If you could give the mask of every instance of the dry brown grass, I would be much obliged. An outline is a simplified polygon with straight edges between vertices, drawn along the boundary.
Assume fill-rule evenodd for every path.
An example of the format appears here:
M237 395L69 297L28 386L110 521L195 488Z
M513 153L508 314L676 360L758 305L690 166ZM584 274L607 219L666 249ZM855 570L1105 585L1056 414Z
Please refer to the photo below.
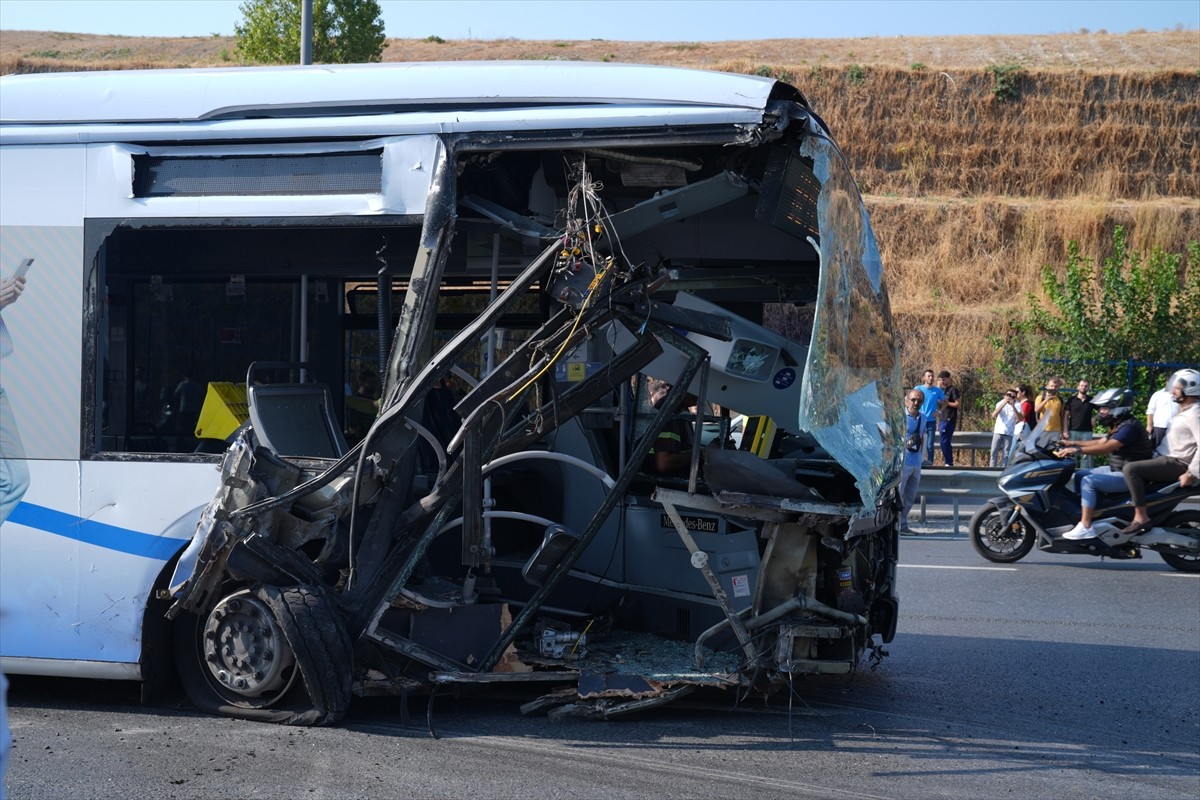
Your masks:
M906 374L915 375L927 365L971 379L993 362L988 335L1004 335L1006 312L1026 307L1026 293L1039 291L1042 266L1064 262L1068 240L1080 241L1081 252L1099 262L1107 255L1114 226L1125 225L1135 248L1147 251L1156 245L1177 252L1200 235L1200 30L1121 34L1084 33L1043 36L908 37L673 43L651 42L391 39L384 61L498 60L503 59L621 61L773 75L788 80L805 91L844 149L865 195L889 277L890 293L902 339ZM0 31L0 72L239 65L231 37L162 38ZM1013 98L1000 102L989 66L1018 66Z
M1200 195L1200 70L1127 73L1026 72L1016 81L1016 98L1003 102L995 96L993 77L981 69L928 72L873 67L856 86L842 71L818 70L812 77L815 109L827 121L848 154L863 191L874 194L961 196L1008 196L1117 200Z
M894 315L902 332L905 370L915 375L928 361L959 374L981 371L995 361L988 335L1006 336L1006 314L1028 307L1027 294L1039 294L1043 266L1063 264L1068 240L1078 241L1083 254L1098 264L1110 255L1113 229L1124 225L1136 250L1148 252L1158 245L1179 253L1187 241L1200 239L1200 198L1113 203L1068 200L1044 201L994 197L967 200L956 198L918 200L873 196L867 202L887 273Z

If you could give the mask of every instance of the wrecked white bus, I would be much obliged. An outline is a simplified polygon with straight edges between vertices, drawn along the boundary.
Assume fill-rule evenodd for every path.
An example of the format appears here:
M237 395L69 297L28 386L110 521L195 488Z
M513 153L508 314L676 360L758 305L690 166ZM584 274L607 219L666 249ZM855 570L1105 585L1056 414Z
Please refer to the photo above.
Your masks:
M824 124L797 89L773 79L656 67L574 63L443 63L30 75L0 78L0 279L7 282L0 370L5 427L0 540L0 657L5 672L142 680L149 692L177 676L196 707L250 719L314 725L339 720L351 697L510 682L542 684L547 692L524 710L610 717L671 700L706 685L769 695L804 675L850 672L868 655L878 660L895 632L900 392L897 350L877 246L855 182ZM677 456L666 473L652 452Z

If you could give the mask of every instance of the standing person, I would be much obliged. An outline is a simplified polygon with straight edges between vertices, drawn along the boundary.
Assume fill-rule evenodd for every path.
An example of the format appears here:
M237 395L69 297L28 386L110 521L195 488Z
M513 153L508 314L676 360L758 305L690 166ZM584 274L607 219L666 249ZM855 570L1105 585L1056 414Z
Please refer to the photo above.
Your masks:
M918 388L913 388L906 396L905 413L906 432L904 441L905 449L900 486L900 495L902 503L902 512L899 531L903 534L911 533L908 523L908 516L917 496L921 474L924 439L929 435L925 417L921 410L927 396Z
M1037 420L1034 413L1033 392L1032 387L1028 384L1021 384L1018 389L1015 407L1018 413L1018 417L1014 432L1012 446L1009 452L1010 461L1025 434L1035 428Z
M1092 398L1088 393L1091 384L1085 379L1081 379L1077 385L1076 393L1066 401L1066 411L1069 434L1069 439L1074 442L1084 442L1092 439L1094 435L1093 409ZM1093 465L1091 451L1083 450L1084 455L1080 459L1080 467L1090 470Z
M1155 458L1126 464L1123 471L1136 512L1129 526L1122 530L1123 534L1140 532L1148 528L1150 521L1145 498L1145 481L1178 481L1182 487L1200 483L1200 372L1186 368L1175 374L1172 395L1179 408L1162 443L1157 448Z
M29 487L30 475L26 464L24 448L3 382L4 370L1 361L13 352L13 344L3 319L0 314L0 527L20 502ZM17 276L0 282L0 311L17 301L25 289L27 277Z
M1045 417L1049 417L1043 429L1047 433L1059 433L1065 435L1068 429L1066 422L1065 403L1059 395L1059 391L1062 384L1061 377L1051 377L1035 402L1035 411L1039 422Z
M1134 393L1127 389L1112 388L1103 391L1091 401L1100 411L1099 421L1110 433L1098 439L1066 440L1056 455L1061 458L1083 454L1109 455L1109 464L1095 469L1082 469L1075 473L1076 486L1081 499L1081 521L1061 538L1080 541L1098 536L1092 525L1099 492L1115 493L1124 490L1126 484L1122 469L1125 464L1148 459L1154 450L1149 436L1132 416Z
M923 383L913 386L914 390L922 392L923 398L921 413L925 420L926 428L924 435L926 453L924 465L932 467L937 421L945 402L945 396L941 389L935 385L935 378L933 369L926 369L923 374Z
M172 396L172 405L176 418L179 432L185 437L191 438L195 436L195 428L202 410L207 390L206 385L191 378L191 369L185 369L181 380L174 389Z
M1165 436L1171 421L1179 407L1174 401L1172 394L1172 389L1176 376L1172 375L1167 381L1163 389L1152 394L1146 410L1146 429L1153 439L1155 447L1159 446Z
M944 394L944 414L940 426L939 442L945 465L953 466L952 438L956 428L958 411L961 405L961 391L952 383L950 371L942 370L938 376L938 386Z
M996 405L991 413L991 417L995 420L989 465L993 468L1003 468L1007 465L1017 423L1021 418L1016 406L1017 389L1011 387Z

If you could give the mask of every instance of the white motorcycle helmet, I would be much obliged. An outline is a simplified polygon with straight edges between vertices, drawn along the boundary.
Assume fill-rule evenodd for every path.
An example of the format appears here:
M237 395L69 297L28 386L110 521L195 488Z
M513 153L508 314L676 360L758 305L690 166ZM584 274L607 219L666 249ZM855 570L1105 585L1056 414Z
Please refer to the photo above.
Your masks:
M1182 384L1182 394L1185 396L1200 397L1200 372L1190 369L1185 369L1176 373L1174 377L1174 385L1178 385Z

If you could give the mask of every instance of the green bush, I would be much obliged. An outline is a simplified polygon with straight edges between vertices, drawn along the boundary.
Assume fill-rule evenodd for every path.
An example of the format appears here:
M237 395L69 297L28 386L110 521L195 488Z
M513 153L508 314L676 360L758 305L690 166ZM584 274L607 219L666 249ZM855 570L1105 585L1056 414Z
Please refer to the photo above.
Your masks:
M861 86L865 81L866 77L864 68L858 64L852 64L847 67L845 74L847 82L855 86Z
M997 101L1006 102L1017 99L1019 81L1022 76L1022 71L1019 65L1013 64L988 66L986 71L992 78L992 95Z
M1022 376L1042 378L1056 373L1066 376L1069 385L1079 377L1087 377L1096 389L1129 384L1129 363L1200 364L1200 272L1200 242L1190 241L1183 252L1170 253L1156 246L1148 255L1130 250L1126 231L1118 225L1112 236L1112 253L1098 266L1080 253L1077 241L1069 241L1067 263L1061 267L1045 266L1042 279L1049 306L1030 293L1028 311L1010 318L1011 335L990 339L998 354L996 371L1006 382ZM1141 367L1134 371L1132 387L1143 405L1151 393L1161 387L1166 375Z

